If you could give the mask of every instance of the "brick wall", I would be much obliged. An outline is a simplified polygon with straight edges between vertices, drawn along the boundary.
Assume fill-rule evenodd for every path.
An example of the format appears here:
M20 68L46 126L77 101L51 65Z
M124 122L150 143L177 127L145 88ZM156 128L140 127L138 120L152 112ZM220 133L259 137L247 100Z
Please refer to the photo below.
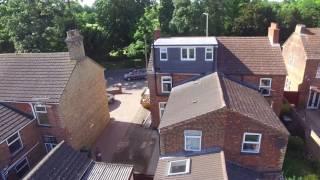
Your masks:
M63 95L62 95L60 104L58 108L59 115L62 117L61 123L61 127L66 129L66 132L68 136L68 141L72 147L76 149L85 148L90 148L96 140L96 139L104 129L108 123L110 118L106 94L106 82L104 78L104 69L91 60L87 59L79 62L76 66L67 85Z
M28 125L21 130L20 133L21 138L23 145L23 149L17 155L13 156L12 157L10 153L6 142L5 140L1 145L0 143L0 167L1 169L7 166L8 167L13 164L17 162L21 157L22 159L27 152L27 156L29 164L31 168L37 164L45 154L45 151L43 146L42 146L40 137L39 132L36 128L36 122L34 121ZM14 167L11 168L13 168L9 174L12 174L12 177L14 177Z
M160 150L161 154L175 153L184 151L184 130L202 130L202 148L207 148L217 146L222 147L225 153L226 160L234 162L246 167L252 168L261 171L277 171L281 170L285 154L288 139L287 135L280 133L277 131L260 124L253 120L234 112L231 112L225 109L220 109L220 110L177 124L173 126L160 129ZM241 153L242 140L244 132L261 133L262 137L260 152L259 154L247 154Z
M187 81L187 80L200 75L196 74L174 73L175 74L160 73L162 74L157 73L156 75L154 74L149 74L147 75L148 85L150 92L150 101L151 103L150 110L152 118L152 122L151 126L156 129L159 125L160 121L159 106L159 102L167 102L169 97L169 94L163 94L161 91L161 77L164 76L172 76L172 83L173 87L178 85L183 82Z

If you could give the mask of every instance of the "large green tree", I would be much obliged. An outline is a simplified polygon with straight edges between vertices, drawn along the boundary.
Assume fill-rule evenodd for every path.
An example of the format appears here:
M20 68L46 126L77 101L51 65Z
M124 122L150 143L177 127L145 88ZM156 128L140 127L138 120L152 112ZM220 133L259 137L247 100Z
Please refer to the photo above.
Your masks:
M174 8L173 1L171 0L161 0L160 3L159 15L160 27L163 34L168 34L172 33L170 31L169 25L173 15Z

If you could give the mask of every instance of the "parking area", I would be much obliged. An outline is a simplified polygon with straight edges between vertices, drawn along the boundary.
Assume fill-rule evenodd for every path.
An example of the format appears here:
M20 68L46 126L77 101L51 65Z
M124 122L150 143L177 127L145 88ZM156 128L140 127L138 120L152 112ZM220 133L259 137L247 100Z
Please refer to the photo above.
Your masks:
M154 174L159 155L159 139L157 131L145 127L141 124L146 118L150 112L142 107L140 104L141 95L147 83L145 80L133 81L123 81L123 74L129 70L120 70L116 71L107 72L107 86L110 87L121 82L122 86L122 94L116 94L114 103L108 105L109 106L111 121L97 141L93 150L95 154L100 153L102 161L107 162L118 163L133 164L135 172L150 175Z

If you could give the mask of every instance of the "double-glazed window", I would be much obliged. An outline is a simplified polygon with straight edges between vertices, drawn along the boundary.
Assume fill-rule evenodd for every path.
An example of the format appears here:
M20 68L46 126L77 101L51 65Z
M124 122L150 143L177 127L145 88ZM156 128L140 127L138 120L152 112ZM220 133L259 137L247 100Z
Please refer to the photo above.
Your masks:
M320 63L317 68L316 74L316 78L319 79L320 77Z
M194 130L186 130L184 131L185 145L185 151L201 151L201 145L202 131Z
M160 48L160 61L167 61L168 59L168 57L167 48Z
M186 174L190 172L190 159L184 159L182 160L170 161L170 163L168 173L169 176L172 175Z
M269 96L271 95L272 79L270 78L261 78L260 80L259 89L260 93L264 96Z
M192 48L186 47L188 48L181 48L181 60L186 61L195 61L196 53L196 48Z
M18 177L21 178L28 172L30 168L29 165L27 158L22 159L18 164L17 162L17 165L15 166L15 170Z
M47 152L49 152L58 144L57 141L56 137L52 136L44 136L44 144Z
M242 147L241 152L250 153L259 153L260 151L261 138L261 134L257 133L244 133L242 144Z
M22 151L23 146L19 132L17 132L6 140L7 142L7 143L9 150L12 155L16 155L21 149Z
M211 47L212 48L207 47L209 48L205 48L205 60L208 61L213 61L213 48Z
M161 89L162 93L170 93L170 92L172 88L172 77L170 76L162 76L161 79Z
M47 107L45 105L41 104L36 104L34 107L38 122L38 124L44 126L48 126L50 125L48 116L47 111Z
M159 112L160 118L161 118L165 110L166 104L168 103L164 102L159 102Z

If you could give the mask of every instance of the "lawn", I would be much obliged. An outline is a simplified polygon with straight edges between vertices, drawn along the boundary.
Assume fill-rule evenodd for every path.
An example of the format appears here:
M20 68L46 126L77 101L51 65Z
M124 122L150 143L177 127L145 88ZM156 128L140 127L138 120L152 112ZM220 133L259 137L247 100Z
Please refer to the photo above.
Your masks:
M287 180L319 180L320 178L320 162L318 161L310 160L307 156L306 152L305 151L305 145L304 140L298 137L290 137L288 145L283 169L284 173L285 176Z

